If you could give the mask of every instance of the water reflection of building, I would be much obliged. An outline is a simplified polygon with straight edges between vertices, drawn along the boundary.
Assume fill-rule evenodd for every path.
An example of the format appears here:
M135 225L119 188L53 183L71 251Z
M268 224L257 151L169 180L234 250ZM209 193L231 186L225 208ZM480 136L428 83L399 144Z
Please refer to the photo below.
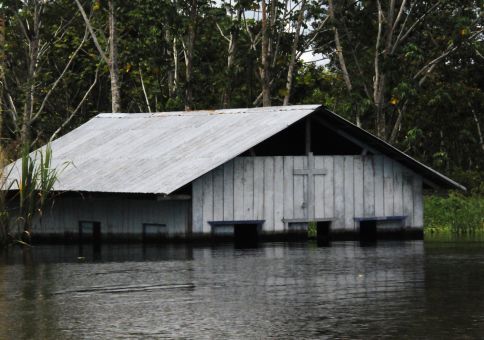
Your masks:
M10 261L8 266L3 266L9 276L7 291L12 294L7 306L15 333L53 338L85 337L112 338L119 336L145 337L216 338L283 338L292 337L311 338L343 335L380 334L375 329L390 333L406 325L416 301L424 300L423 242L397 243L379 243L377 247L361 247L356 242L333 242L330 247L317 247L315 243L269 244L247 249L237 249L231 244L208 247L176 247L160 252L154 247L143 250L143 246L101 246L101 261L93 262L92 254L85 249L86 260L77 263L77 246L51 246L35 255L33 266L23 266L20 259ZM390 313L397 315L388 322Z
M205 310L215 319L221 308L229 319L231 315L241 322L251 320L256 329L243 329L247 337L262 338L268 337L283 338L297 335L301 337L315 338L327 336L331 338L339 336L352 338L364 335L371 337L393 334L398 337L398 330L407 327L414 319L412 311L416 301L424 300L423 242L401 244L381 243L376 247L360 247L358 243L333 243L331 247L319 248L312 243L305 248L300 244L269 247L251 250L253 256L244 256L242 252L233 252L229 249L203 249L194 251L194 258L204 258L203 266L196 266L197 277L230 277L232 284L216 283L207 288L210 296L206 301L218 301Z

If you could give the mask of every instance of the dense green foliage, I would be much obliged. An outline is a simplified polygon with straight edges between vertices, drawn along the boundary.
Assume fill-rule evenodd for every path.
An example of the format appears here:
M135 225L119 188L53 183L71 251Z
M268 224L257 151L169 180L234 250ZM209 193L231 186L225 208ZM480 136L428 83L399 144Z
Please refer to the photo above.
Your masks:
M19 166L20 168L20 180L11 181L11 170L6 170L9 168L1 167L3 174L2 179L1 188L10 189L14 187L19 189L13 194L8 194L5 189L0 191L0 245L6 243L8 239L9 234L11 238L15 235L19 236L23 230L31 231L33 221L37 218L41 219L44 209L53 198L52 189L57 180L59 174L63 169L54 169L51 164L52 160L52 151L49 143L45 147L30 154L26 148L22 152ZM2 162L1 155L0 156L0 162Z
M297 55L290 103L320 103L375 133L427 164L455 178L475 192L482 192L484 152L482 129L484 96L483 91L482 0L376 1L335 1L333 17L328 11L330 2L325 1L305 1L301 35L296 48ZM181 110L188 106L198 110L224 107L249 107L262 104L257 98L261 92L261 2L253 0L228 1L112 0L83 0L82 4L102 48L109 51L108 1L114 1L122 112ZM100 112L111 112L110 69L96 48L75 1L3 0L0 10L5 22L5 43L0 48L0 74L1 142L12 158L17 156L26 140L34 147L44 144L51 136L66 133ZM288 91L286 83L301 1L267 0L271 93L272 105L281 105ZM317 52L318 63L304 61L300 53ZM192 103L187 103L187 88L193 93ZM190 73L187 68L188 54L192 54ZM340 49L336 46L335 31L339 34ZM347 78L338 52L342 52ZM193 37L193 54L188 45ZM231 53L229 41L236 42ZM395 4L394 12L389 6Z
M484 198L479 196L466 196L456 193L452 193L447 197L431 196L425 197L425 209L424 218L425 232L430 234L435 233L447 232L462 234L480 232L484 232Z

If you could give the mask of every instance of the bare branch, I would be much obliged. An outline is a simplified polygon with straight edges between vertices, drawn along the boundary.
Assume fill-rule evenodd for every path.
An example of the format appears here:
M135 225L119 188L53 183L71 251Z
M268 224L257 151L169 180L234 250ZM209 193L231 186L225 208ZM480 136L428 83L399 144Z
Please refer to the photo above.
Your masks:
M90 22L90 20L86 14L83 7L79 1L80 0L75 0L75 1L84 20L87 28L88 29L90 34L97 49L104 62L109 65L110 64L109 59L104 52L99 43L97 39L96 35Z
M304 18L304 15L306 0L301 0L301 7L300 12L298 17L295 31L295 35L292 47L291 56L290 60L287 74L286 87L286 93L284 98L283 105L288 105L289 103L292 86L294 72L295 64L297 60L297 49L300 35L301 31L302 22Z
M50 138L51 142L58 134L73 118L77 113L84 103L95 86L98 80L99 66L99 64L96 70L94 81L85 93L83 97L75 109L71 114L62 124L52 135Z
M226 41L230 43L230 39L226 37L226 36L223 32L221 28L217 22L216 25L221 35Z
M51 95L70 67L73 61L81 49L85 42L88 36L88 31L86 27L86 29L83 38L80 43L76 50L74 52L70 57L67 63L62 72L50 88L46 95L45 96L39 108L35 114L31 117L30 122L32 122L38 118L38 117L42 112L44 108L46 103Z
M379 59L380 50L380 44L382 32L383 16L380 0L377 0L378 10L378 31L375 49L374 67L375 71L374 78L374 92L373 96L374 98L374 102L377 103L378 101L378 91L380 86L379 81L380 83Z
M394 23L393 22L392 30L394 33L400 21L404 10L406 5L407 0L403 0L401 4L400 8Z
M352 85L347 68L343 52L343 48L340 40L338 28L336 26L336 21L333 2L332 0L327 1L329 5L328 7L328 11L333 23L334 39L336 47L336 51L343 76L346 86L348 91L351 92L352 88Z
M16 122L18 117L18 113L12 97L10 93L7 93L7 97L9 102L9 104L11 108L12 118L14 122Z
M147 106L149 113L153 112L151 110L151 109L149 101L146 90L143 78L142 73L141 67L139 67L140 80L141 82L142 88L144 95Z
M397 46L408 37L410 33L412 33L416 26L425 19L425 17L433 11L442 1L440 0L437 2L427 11L414 22L404 34L402 34L403 30L400 33L395 42L391 51L391 55L392 54L396 51Z

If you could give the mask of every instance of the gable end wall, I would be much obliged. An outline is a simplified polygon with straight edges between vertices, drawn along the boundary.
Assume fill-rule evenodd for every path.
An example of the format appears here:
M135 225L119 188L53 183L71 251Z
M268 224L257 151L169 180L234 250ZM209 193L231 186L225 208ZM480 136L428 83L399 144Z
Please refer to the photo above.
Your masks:
M263 231L267 233L284 232L286 227L282 219L308 218L311 214L308 209L311 205L307 198L308 176L294 175L294 169L308 169L308 156L272 156L268 157L237 157L199 178L193 182L193 234L207 234L212 232L209 221L264 220ZM358 225L355 221L354 217L365 217L406 216L405 228L423 228L423 206L422 177L399 163L383 155L370 156L315 156L315 169L326 169L326 175L314 175L314 218L324 218L333 219L332 230L357 231Z

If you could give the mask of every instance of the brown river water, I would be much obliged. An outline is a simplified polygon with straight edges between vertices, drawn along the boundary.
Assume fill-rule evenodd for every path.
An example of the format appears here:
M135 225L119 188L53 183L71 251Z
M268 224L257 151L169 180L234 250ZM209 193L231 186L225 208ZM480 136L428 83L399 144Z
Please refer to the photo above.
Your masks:
M15 247L0 255L0 339L102 339L125 338L255 339L274 338L319 339L418 338L441 339L484 339L484 242L407 242L389 241L366 245L355 242L334 242L328 246L319 247L313 242L291 243L263 243L253 248L237 248L231 243L211 246L165 245L104 245L98 248L90 246L36 246L29 253Z

